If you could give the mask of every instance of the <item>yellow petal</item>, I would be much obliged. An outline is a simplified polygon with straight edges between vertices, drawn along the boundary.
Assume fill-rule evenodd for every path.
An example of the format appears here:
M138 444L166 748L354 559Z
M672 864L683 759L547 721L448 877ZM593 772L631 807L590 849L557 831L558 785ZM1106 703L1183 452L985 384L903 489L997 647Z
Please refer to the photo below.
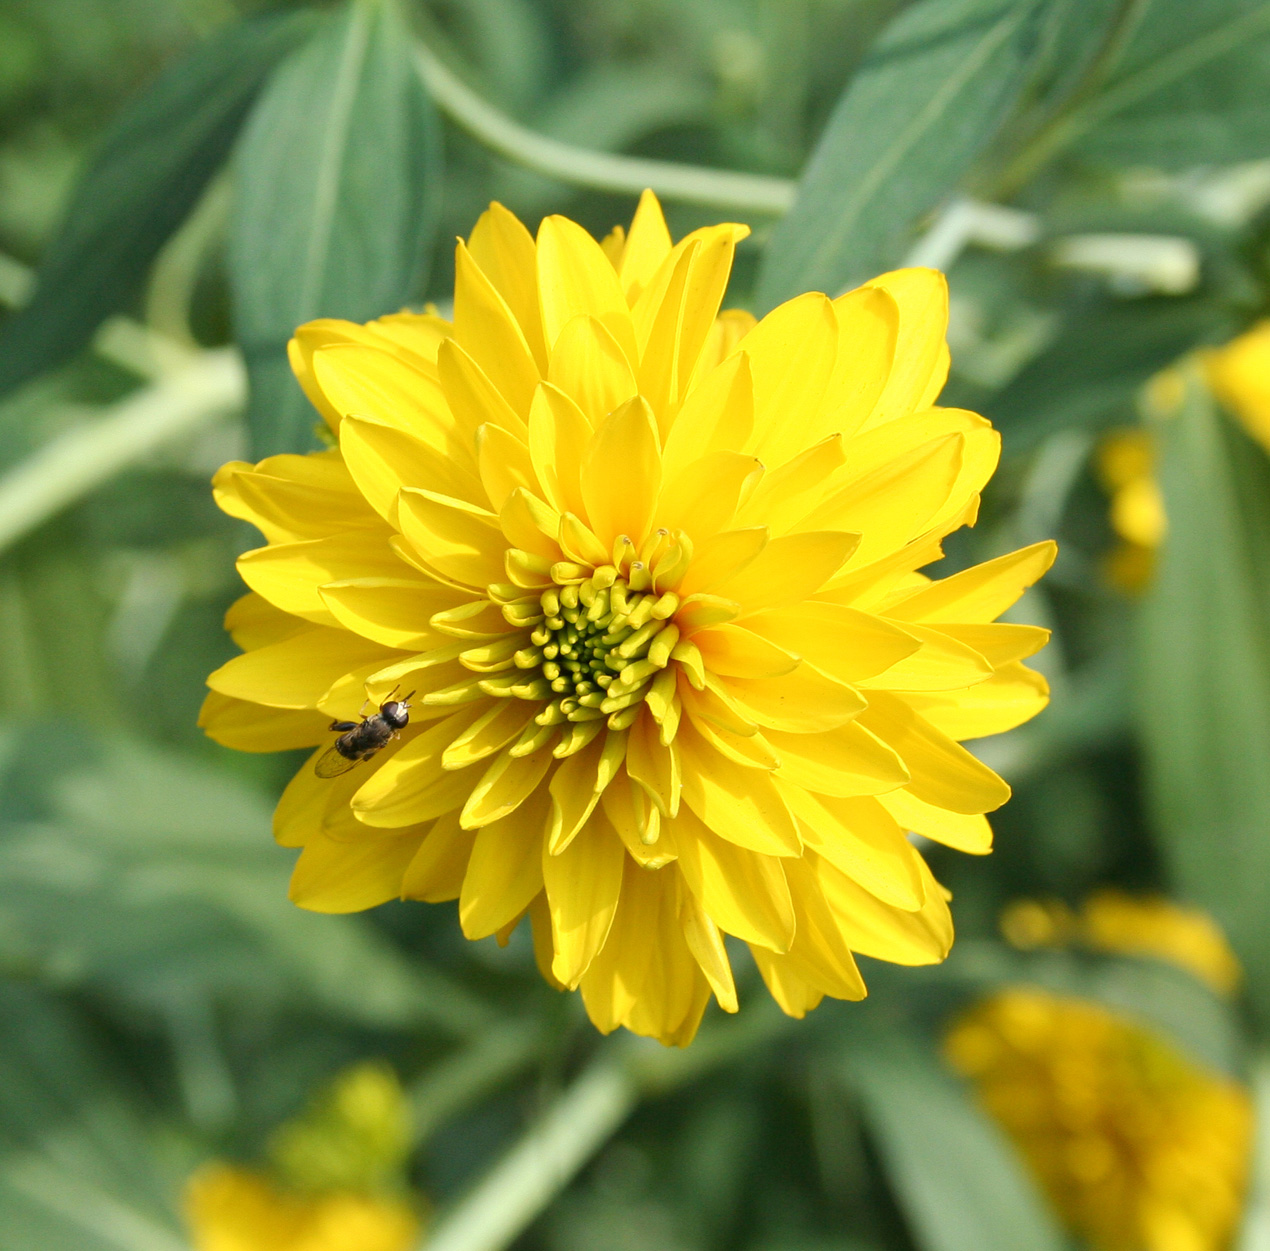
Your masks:
M593 317L579 316L567 323L560 332L552 356L548 379L552 384L571 397L586 416L591 426L598 426L607 415L636 394L639 388L626 356L614 338L600 321Z
M338 841L319 834L305 845L292 875L289 896L293 903L308 910L325 913L346 913L364 910L399 897L404 873L421 844L422 836L418 834L395 834L356 842Z
M762 478L748 495L738 518L738 525L766 524L773 533L785 533L818 504L833 473L846 463L846 452L842 436L834 434L814 445L773 470L766 471Z
M561 520L559 514L526 489L518 488L512 491L500 508L499 525L510 546L553 563L562 559L562 552L557 541Z
M765 771L742 766L714 751L696 731L684 724L676 740L682 754L684 801L701 821L725 840L768 856L799 855L801 850L797 826L775 785ZM676 838L680 856L684 854L683 844ZM725 929L729 927L711 910Z
M716 451L689 465L664 487L656 511L656 521L669 530L682 529L698 544L717 533L732 522L744 487L752 475L762 470L761 462L754 457L739 452Z
M919 692L937 692L966 688L991 677L993 668L981 654L947 634L916 623L905 623L905 628L921 644L918 649L881 674L859 683L865 691L875 688Z
M459 915L464 934L470 939L483 938L495 933L523 912L543 888L542 861L542 843L547 804L546 791L542 790L514 811L484 826L477 832L460 896Z
M513 408L500 390L472 356L454 340L450 339L442 343L438 358L438 374L445 399L452 413L456 436L466 452L468 444L474 441L476 431L484 424L496 425L521 438L525 435L525 410Z
M704 457L716 452L738 452L750 441L754 417L753 387L748 354L739 352L720 363L692 388L682 406L665 441L665 459L668 474L678 475Z
M568 395L550 384L541 384L536 392L530 410L528 428L528 445L533 467L545 498L560 513L586 514L581 488L582 457L593 431L584 413Z
M757 725L800 734L812 734L842 726L860 713L866 706L866 700L853 688L821 672L809 662L802 662L787 675L769 678L729 678L720 683L740 710Z
M630 729L626 745L626 769L630 778L642 786L665 816L675 816L679 811L682 780L678 746L674 742L664 745L660 742L658 727L645 706Z
M633 860L645 869L658 869L671 862L677 855L672 838L661 826L660 815L645 790L631 782L630 777L623 772L605 789L601 798L601 812L618 834Z
M718 836L687 810L670 824L679 852L678 865L686 883L705 911L721 929L742 939L776 951L787 951L794 938L795 922L793 905L780 858L753 853Z
M869 705L858 720L896 751L912 776L908 786L913 794L929 803L967 814L989 812L999 807L1010 797L1010 788L995 773L947 736L936 729L900 698L885 692L877 691L869 693Z
M845 605L805 601L793 606L747 616L745 626L794 654L800 655L826 673L844 682L853 683L883 672L918 649L920 642L904 630L874 615L865 613Z
M379 644L343 630L315 628L278 643L259 648L232 659L209 676L208 685L220 694L278 708L313 709L332 684L349 671L371 663L385 664L401 655Z
M980 624L943 624L931 628L976 651L996 668L1028 657L1039 651L1049 641L1051 630L1036 626L999 622Z
M886 608L887 615L898 620L930 623L990 622L1015 603L1025 590L1044 574L1052 564L1057 553L1057 544L1047 540L973 567L899 598Z
M1049 701L1049 687L1044 677L1015 661L1003 667L991 677L966 690L914 694L907 697L913 708L930 724L950 738L959 741L1005 732L1029 720L1043 709Z
M868 424L874 426L929 406L938 394L946 377L948 362L945 340L948 317L948 293L946 277L936 269L910 268L881 275L866 285L885 290L895 302L899 315L898 333L891 374Z
M451 740L441 754L441 765L446 770L462 769L491 755L519 736L531 720L536 710L530 702L513 699L499 699L474 722Z
M498 202L493 202L478 220L468 241L468 249L472 259L507 304L526 339L540 371L545 374L548 359L543 335L537 288L536 247L532 236L516 216Z
M757 557L732 576L707 588L717 595L740 602L746 615L799 602L810 597L832 577L850 556L859 541L859 535L838 531L811 531L772 538Z
M415 578L356 578L325 584L319 591L323 601L344 628L390 648L406 650L419 650L443 644L447 639L430 627L429 620L433 614L453 608L461 599L452 589Z
M680 921L685 941L722 1009L734 1014L739 1008L733 975L721 931L691 891L685 891L680 908Z
M481 587L504 578L504 541L496 515L468 503L424 490L410 489L401 491L398 508L399 522L403 534L423 560L442 574L470 586Z
M698 377L704 376L730 355L757 323L753 314L744 309L726 309L720 311L709 331L698 364Z
M216 743L238 750L252 752L272 752L312 747L325 741L328 736L329 718L314 711L270 708L210 691L205 699L199 714L198 724Z
M659 928L666 883L659 873L643 870L628 858L625 863L618 907L604 947L590 965L580 984L587 1014L597 1029L608 1034L624 1022L643 987L651 960L653 944L650 938Z
M543 851L542 873L551 914L555 954L552 973L562 984L574 989L606 941L617 907L626 856L620 839L606 823L591 822L556 856Z
M649 402L657 418L660 432L664 435L669 429L680 390L679 369L680 336L688 278L699 244L695 243L685 250L677 249L674 257L668 260L632 310L636 339L640 354L638 375L639 391Z
M801 1020L821 1003L824 997L823 993L810 984L787 957L780 956L752 944L750 950L766 986L773 998L784 1013L792 1018Z
M581 467L581 490L591 528L602 544L610 548L619 535L627 535L638 547L648 531L661 485L662 472L659 440L653 415L641 397L636 397L612 413L599 425L585 449Z
M475 837L473 832L463 830L459 825L456 813L437 818L403 874L401 893L403 898L436 903L449 901L459 897Z
M694 633L693 638L709 670L720 676L753 679L777 679L789 674L799 666L800 658L748 629L730 624L721 624Z
M552 807L547 829L546 854L554 856L562 853L582 831L595 809L605 788L598 775L602 758L605 754L609 736L603 732L584 748L563 760L552 776L549 789L552 797ZM620 761L621 742L619 736L614 737Z
M478 428L475 439L479 477L489 506L495 510L500 510L513 490L520 488L532 491L536 488L537 482L529 450L523 441L500 426L487 423Z
M905 911L917 911L924 903L924 885L919 854L908 841L901 826L880 801L871 797L845 798L814 795L800 787L779 782L783 795L802 823L803 842L882 901Z
M786 958L794 970L818 990L835 998L855 1001L865 997L866 989L852 955L843 938L813 869L805 862L797 861L786 868L796 914L796 937Z
M617 274L598 244L582 227L560 216L549 216L541 222L537 238L538 283L544 333L548 347L554 354L561 331L576 316L587 316L596 318L617 341L629 361L633 363L637 358L634 334L629 311Z
M527 756L514 757L504 752L497 757L474 787L464 808L461 819L465 828L475 828L501 819L514 811L535 793L552 762L550 750L544 748ZM543 788L541 801L535 800L533 810L537 812L540 801L545 823L548 792Z
M672 242L659 202L652 191L646 189L641 195L623 251L619 271L619 280L628 305L632 304L671 250Z
M735 579L757 559L768 543L768 532L764 526L741 530L725 531L709 537L697 550L679 592L684 598L703 592L713 592L715 588Z
M245 651L277 642L304 632L311 628L310 622L281 611L255 592L248 592L232 603L224 616L224 625L234 642Z
M906 789L898 789L880 797L879 801L895 818L903 828L945 845L970 854L988 854L992 848L992 832L986 818L980 814L967 815L951 812L918 799Z
M818 793L843 798L886 793L909 782L909 772L900 756L874 734L855 721L832 730L817 734L789 734L769 729L765 737L780 760L779 778Z
M848 436L863 427L875 411L892 375L900 329L900 311L890 293L880 288L864 288L845 294L832 302L838 326L838 352L823 403L821 422L825 431L835 430Z
M279 610L318 624L334 626L338 621L322 601L319 588L330 582L368 576L401 577L405 566L378 534L359 534L355 531L327 538L275 545L250 551L237 558L237 568L247 585Z
M515 413L524 416L541 374L525 336L511 309L473 258L461 240L455 247L454 340L471 358Z

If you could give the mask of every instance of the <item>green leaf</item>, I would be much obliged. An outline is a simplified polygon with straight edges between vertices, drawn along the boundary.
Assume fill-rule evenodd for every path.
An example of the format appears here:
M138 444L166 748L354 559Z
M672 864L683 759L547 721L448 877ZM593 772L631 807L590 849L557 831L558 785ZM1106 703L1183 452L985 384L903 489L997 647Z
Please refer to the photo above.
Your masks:
M66 1005L38 989L0 982L0 1220L6 1251L185 1251L187 1245L172 1207L169 1182L156 1166L154 1146L132 1106L140 1101L102 1068L96 1056L100 1046Z
M295 13L243 21L209 40L167 71L116 119L74 193L62 227L44 259L32 299L0 329L0 395L69 359L85 346L101 321L133 300L156 253L185 218L227 155L247 110L269 71L311 25L309 14Z
M847 1081L859 1091L863 1108L899 1202L918 1245L925 1251L974 1251L1008 1247L1012 1251L1063 1251L1066 1244L1020 1161L1001 1131L973 1104L965 1088L944 1069L932 1049L914 1039L889 1031L886 1037L859 1041L848 1054Z
M230 258L237 335L247 360L253 388L250 423L256 455L313 447L314 413L286 369L286 343L297 326L319 316L363 321L396 310L420 293L434 235L441 182L437 124L410 57L409 35L390 0L356 0L282 66L253 112L236 158L237 197Z
M804 174L794 207L775 229L764 261L757 301L764 309L807 288L839 292L898 264L912 242L919 221L955 187L994 135L1026 84L1046 5L1038 0L925 0L907 10L890 26L852 80L834 112Z
M1170 531L1142 620L1139 717L1148 770L1148 796L1171 876L1181 894L1210 911L1225 928L1248 973L1251 998L1263 1022L1270 1021L1270 501L1270 464L1263 451L1221 414L1199 378L1191 377L1182 411L1159 427L1163 451L1161 477Z

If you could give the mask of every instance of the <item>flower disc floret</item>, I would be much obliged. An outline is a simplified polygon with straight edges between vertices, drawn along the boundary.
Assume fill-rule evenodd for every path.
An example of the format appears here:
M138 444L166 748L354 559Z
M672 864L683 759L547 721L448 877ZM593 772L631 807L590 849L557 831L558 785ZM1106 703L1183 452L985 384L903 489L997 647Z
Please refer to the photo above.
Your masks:
M1020 662L1045 644L1045 630L995 621L1053 560L1053 544L1039 544L936 582L923 574L947 533L973 521L1000 442L981 416L932 406L947 373L945 282L933 270L898 270L836 300L805 294L756 320L720 306L742 227L721 224L672 242L654 197L645 195L630 229L598 242L565 218L545 218L536 237L496 204L457 249L454 319L403 312L363 326L328 320L301 327L291 345L292 366L337 443L330 451L224 466L214 484L222 508L257 525L267 544L238 560L249 589L226 620L243 653L213 674L202 723L217 741L246 750L330 749L330 722L410 691L410 725L368 760L330 780L304 767L284 792L274 823L280 842L301 848L291 896L309 909L349 912L397 897L457 903L466 936L505 935L528 916L542 973L555 986L580 989L593 1022L686 1044L712 996L729 1012L738 1007L725 934L745 941L780 1006L800 1016L826 996L863 997L854 951L909 964L942 960L953 938L946 898L906 831L977 854L991 846L986 817L1010 792L960 741L1012 728L1045 706L1045 682Z

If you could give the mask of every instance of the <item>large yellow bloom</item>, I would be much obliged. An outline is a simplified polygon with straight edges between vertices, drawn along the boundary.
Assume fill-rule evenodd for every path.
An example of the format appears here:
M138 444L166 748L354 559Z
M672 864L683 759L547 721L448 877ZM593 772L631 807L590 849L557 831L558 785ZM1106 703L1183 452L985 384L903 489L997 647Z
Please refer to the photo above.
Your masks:
M1053 544L1040 544L935 582L916 571L939 557L942 536L971 521L998 456L998 437L978 415L931 407L946 377L946 284L931 270L896 271L836 300L804 294L761 320L719 309L742 226L717 225L672 244L655 198L644 195L630 232L598 243L570 220L547 217L535 238L495 204L457 250L454 320L403 313L363 326L325 320L301 328L291 346L296 374L338 440L338 450L227 465L215 479L222 508L259 526L268 543L238 561L249 588L226 622L245 652L212 675L203 723L217 741L252 751L332 744L329 722L412 690L410 725L376 757L331 780L304 766L281 799L275 825L281 843L302 847L291 897L314 910L359 910L395 897L454 900L468 938L507 933L527 911L547 979L582 991L592 1021L685 1044L712 993L729 1012L737 1005L723 934L746 941L781 1007L800 1016L826 996L864 996L852 951L908 964L940 961L953 939L946 900L905 830L978 854L990 850L986 814L1008 798L1008 787L958 743L1024 722L1047 702L1045 682L1019 662L1044 644L1045 630L994 621L1053 561Z
M982 1101L1015 1142L1055 1206L1072 1228L1100 1251L1224 1251L1240 1214L1249 1165L1253 1120L1248 1092L1227 1077L1202 1069L1158 1036L1094 1003L1028 988L1009 989L977 1006L956 1023L946 1042L952 1064L975 1083Z

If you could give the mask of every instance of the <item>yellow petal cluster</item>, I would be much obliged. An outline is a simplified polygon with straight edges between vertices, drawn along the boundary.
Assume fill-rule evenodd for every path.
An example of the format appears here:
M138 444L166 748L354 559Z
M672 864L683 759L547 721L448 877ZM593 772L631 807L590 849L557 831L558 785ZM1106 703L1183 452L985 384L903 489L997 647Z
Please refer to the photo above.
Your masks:
M250 751L331 745L330 721L412 691L409 727L373 758L330 780L303 766L279 802L276 837L301 849L291 897L309 909L348 912L399 897L457 903L467 937L506 936L527 913L544 976L581 992L593 1023L686 1044L712 995L729 1012L738 1006L725 934L747 943L774 997L799 1017L827 995L854 1000L865 992L852 952L912 965L942 960L953 938L947 903L907 831L977 854L991 848L987 814L1010 793L960 742L1015 727L1045 706L1046 683L1021 662L1045 644L1045 630L995 621L1053 561L1053 544L1039 544L934 582L923 573L949 532L972 521L999 453L999 437L979 415L933 406L947 373L945 280L918 269L889 273L838 299L804 294L756 321L720 308L742 226L720 224L673 243L655 198L645 193L631 227L599 242L566 218L546 217L535 236L496 203L457 248L453 321L402 312L364 326L326 320L301 327L290 347L296 374L338 443L328 452L225 465L214 484L222 508L257 525L267 541L237 565L250 590L226 620L243 653L212 675L202 723L217 741Z
M1213 392L1240 421L1249 434L1265 447L1270 448L1270 320L1262 320L1224 346L1201 353L1201 363Z
M1060 900L1019 900L1002 913L1001 928L1007 940L1020 949L1074 946L1110 954L1152 958L1169 962L1199 978L1219 994L1228 995L1236 991L1242 976L1240 965L1223 932L1206 912L1155 895L1135 896L1109 888L1093 893L1076 912Z
M1228 1246L1240 1211L1248 1173L1253 1125L1250 1098L1240 1084L1201 1068L1157 1036L1093 1003L1028 988L1009 989L973 1008L952 1026L945 1049L951 1064L974 1083L981 1101L1014 1141L1058 1211L1076 1233L1098 1251L1221 1251Z

